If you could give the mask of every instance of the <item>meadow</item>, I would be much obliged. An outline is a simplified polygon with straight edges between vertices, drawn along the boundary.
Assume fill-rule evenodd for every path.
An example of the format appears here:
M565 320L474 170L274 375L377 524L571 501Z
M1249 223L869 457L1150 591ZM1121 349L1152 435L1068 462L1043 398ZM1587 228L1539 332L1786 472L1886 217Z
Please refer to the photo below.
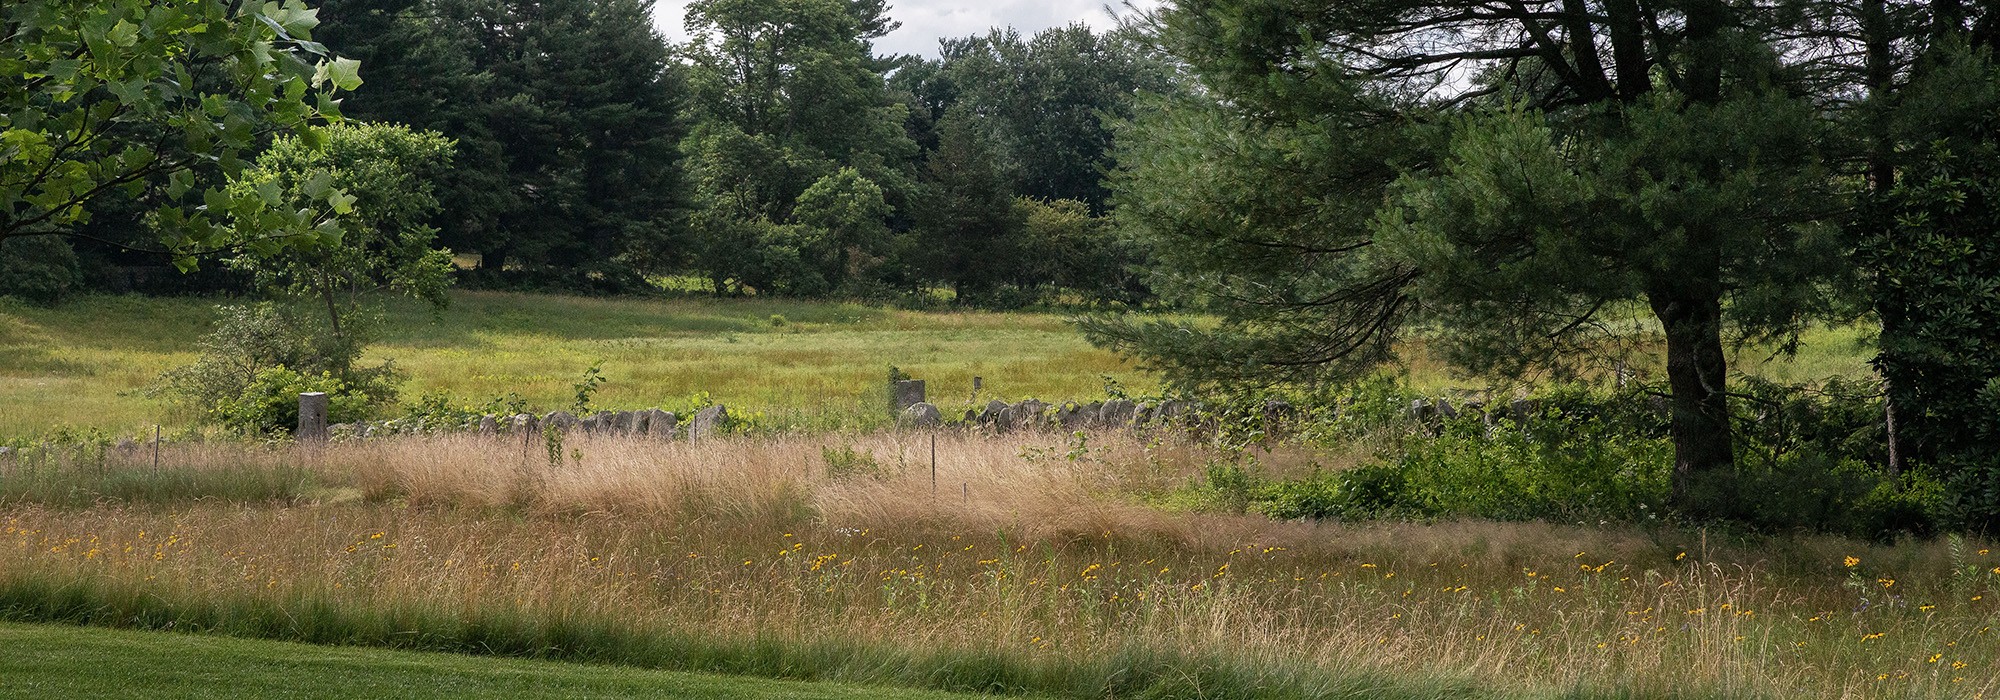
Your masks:
M166 448L156 475L148 455L85 455L13 462L0 512L0 619L210 632L283 640L525 657L880 686L1076 697L1695 698L1984 698L2000 693L2000 559L1990 541L1951 539L1893 544L1622 525L1468 522L1342 524L1280 521L1218 509L1163 506L1217 455L1171 435L939 435L933 478L928 433L736 437L697 444L573 437L560 464L510 439L439 437L338 444L316 451L226 443ZM1310 469L1311 452L1282 447L1264 455L1272 470Z
M1059 313L925 312L835 303L760 299L672 298L591 298L460 290L444 312L393 299L372 322L379 340L368 353L371 361L392 359L410 374L405 402L433 393L471 404L515 394L543 411L567 407L582 372L600 361L608 380L595 399L597 406L628 409L681 405L702 394L743 414L760 414L765 425L823 431L874 429L886 424L880 388L891 364L929 383L931 399L951 416L991 399L1087 400L1104 397L1107 377L1135 395L1158 390L1158 378L1116 355L1088 344ZM189 428L195 416L147 395L146 388L170 367L192 362L194 342L212 325L220 299L94 296L46 309L0 299L0 437L38 434L62 427L127 435L150 434L152 427ZM1769 344L1739 346L1733 355L1736 370L1788 383L1868 374L1869 335L1856 327L1811 329L1797 357L1777 357ZM1401 381L1422 392L1482 386L1426 358L1417 340ZM1652 373L1660 361L1646 340L1650 328L1638 321L1632 369ZM976 397L973 378L984 380Z
M1058 314L906 311L845 304L737 299L602 299L488 292L456 292L446 311L395 301L373 323L380 341L370 349L369 360L392 359L411 374L405 400L436 393L471 403L516 394L545 411L569 406L574 384L596 362L609 380L595 399L598 406L632 408L680 404L701 393L742 413L761 413L770 424L828 430L874 427L883 423L881 386L892 363L928 382L939 405L962 408L973 403L973 377L984 379L980 400L1102 396L1106 375L1136 390L1151 389L1152 379L1112 354L1089 346ZM193 344L212 324L219 299L100 296L49 309L0 301L0 436L38 433L59 426L130 434L191 425L192 417L144 394L162 371L194 360Z
M458 291L448 312L389 304L370 357L395 359L411 376L405 399L431 394L469 403L514 393L543 409L568 406L582 370L602 362L601 408L672 406L706 393L759 428L696 444L583 435L532 438L435 435L302 447L283 441L208 439L120 449L103 442L43 447L26 438L0 460L0 621L192 632L209 645L219 636L396 651L324 651L355 665L412 664L411 678L461 678L473 690L540 673L569 688L578 667L430 656L395 662L368 654L435 652L615 667L613 688L671 687L729 697L969 692L1076 698L1985 698L2000 694L2000 560L1991 541L1951 538L1888 543L1666 523L1275 520L1209 490L1217 465L1253 464L1260 477L1283 480L1368 463L1395 440L1364 439L1342 445L1267 440L1243 450L1177 430L1078 432L896 431L881 404L889 365L924 379L948 416L974 403L972 377L983 377L986 398L1102 398L1108 378L1135 394L1159 390L1156 377L1080 339L1061 314L915 311L755 299L596 299ZM80 430L129 435L190 426L193 418L143 393L211 324L217 300L92 297L52 309L0 302L0 439ZM1736 369L1783 382L1866 374L1867 333L1852 328L1818 328L1792 359L1755 345L1736 349ZM63 649L8 677L62 683L59 658L106 658L149 646L194 653L181 638L121 637L115 644L38 625L0 629ZM1417 354L1399 381L1424 393L1476 386ZM1634 329L1632 371L1653 372L1644 328ZM814 682L756 690L745 677ZM251 660L285 653L251 645L230 648ZM724 675L640 678L665 671Z

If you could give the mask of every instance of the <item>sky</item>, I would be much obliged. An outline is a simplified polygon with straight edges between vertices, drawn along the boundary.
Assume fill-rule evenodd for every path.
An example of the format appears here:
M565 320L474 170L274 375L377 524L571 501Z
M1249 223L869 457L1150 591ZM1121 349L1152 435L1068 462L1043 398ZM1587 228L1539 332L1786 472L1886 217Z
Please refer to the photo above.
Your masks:
M876 42L875 54L916 54L935 57L939 38L982 34L991 28L1012 26L1025 34L1081 21L1101 30L1115 25L1113 15L1105 10L1106 0L890 0L889 16L903 24L901 28ZM662 33L672 41L681 42L687 38L683 23L686 0L663 0L657 5L655 22ZM1126 12L1123 0L1109 0L1116 12ZM1134 4L1144 7L1156 4L1156 0L1134 0Z

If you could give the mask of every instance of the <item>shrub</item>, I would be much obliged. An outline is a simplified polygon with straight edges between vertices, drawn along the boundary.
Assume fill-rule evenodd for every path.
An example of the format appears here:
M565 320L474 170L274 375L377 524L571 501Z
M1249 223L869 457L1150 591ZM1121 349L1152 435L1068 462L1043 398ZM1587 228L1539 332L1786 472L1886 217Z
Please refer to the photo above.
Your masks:
M358 421L367 417L374 402L367 393L349 386L329 373L306 375L282 366L261 370L237 396L219 401L209 407L206 417L213 422L246 434L258 434L287 430L298 424L300 393L323 392L329 396L329 421L336 423Z
M402 375L391 363L365 369L355 366L362 351L359 330L351 328L346 336L321 332L314 325L274 304L220 307L218 325L198 342L200 357L195 363L168 371L153 388L153 393L181 403L211 421L243 432L262 433L288 429L296 424L297 391L285 399L291 408L279 411L268 404L280 400L278 392L304 386L300 391L326 391L335 401L334 421L358 420L375 408L394 402Z
M66 241L54 236L29 236L0 240L0 296L12 296L34 303L48 305L57 303L75 287L81 279L78 258Z

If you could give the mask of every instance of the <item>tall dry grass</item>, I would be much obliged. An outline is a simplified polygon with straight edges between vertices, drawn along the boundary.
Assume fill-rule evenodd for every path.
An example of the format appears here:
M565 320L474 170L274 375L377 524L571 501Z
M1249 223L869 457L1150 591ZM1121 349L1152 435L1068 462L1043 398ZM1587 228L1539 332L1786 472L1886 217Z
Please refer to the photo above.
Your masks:
M1309 698L1352 690L1337 679L1363 677L1450 679L1507 693L1705 697L1989 697L2000 691L1995 605L2000 599L2000 561L1987 544L1950 541L1874 546L1828 538L1704 538L1701 532L1490 523L1313 524L1222 513L1164 512L1148 497L1187 482L1213 456L1194 446L1133 436L939 435L934 486L928 434L720 439L697 445L578 437L564 442L553 465L545 443L459 437L336 445L315 453L247 449L227 461L310 470L315 490L295 500L60 508L20 501L0 513L0 586L61 580L123 587L150 601L258 601L282 629L305 610L338 609L418 626L507 615L649 635L771 642L793 649L853 644L908 652L824 675L932 683L910 658L949 651L1031 668L1064 667L1143 652L1272 670L1264 683ZM1021 681L1010 689L1092 694L1055 681Z

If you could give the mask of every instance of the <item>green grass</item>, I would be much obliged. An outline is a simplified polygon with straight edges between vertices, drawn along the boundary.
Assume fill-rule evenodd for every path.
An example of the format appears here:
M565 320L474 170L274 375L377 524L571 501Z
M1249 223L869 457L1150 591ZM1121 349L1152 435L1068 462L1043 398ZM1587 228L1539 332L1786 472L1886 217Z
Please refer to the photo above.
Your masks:
M985 378L980 400L1036 398L1054 402L1102 397L1106 375L1137 392L1151 391L1158 380L1115 354L1092 347L1058 314L902 311L853 304L763 299L601 298L463 291L441 312L410 302L393 302L379 321L380 341L369 352L374 359L393 359L412 375L404 398L439 392L471 404L515 392L541 410L567 407L583 370L600 361L609 380L597 397L598 408L677 407L702 393L740 413L762 413L765 424L827 430L866 428L886 424L880 389L890 364L929 382L931 400L953 415L973 405L973 377ZM191 347L211 324L218 299L95 296L45 310L0 298L0 436L36 434L63 426L131 434L150 431L152 425L186 426L191 418L143 395L143 389L166 369L192 361ZM1768 346L1744 347L1734 353L1732 369L1788 383L1869 374L1870 334L1861 327L1811 329L1795 357L1774 357ZM1417 354L1405 380L1422 392L1480 385ZM1642 352L1632 360L1641 377L1660 378L1661 359ZM1650 323L1641 317L1629 325L1644 335Z
M759 679L569 663L247 640L219 636L36 625L0 624L0 687L0 697L39 698L200 698L222 700L233 698L535 698L798 699L944 700L971 696L933 692Z
M392 304L380 323L380 341L369 354L393 359L413 376L404 398L435 392L474 402L516 392L544 410L567 406L583 370L601 360L609 381L596 398L598 407L633 408L680 405L701 392L739 412L762 412L771 423L826 429L865 427L882 423L880 386L891 364L929 382L932 400L949 409L971 404L973 376L985 378L982 399L1038 397L1049 400L1102 396L1104 374L1133 388L1150 388L1152 379L1110 353L1092 347L1058 315L1029 313L913 312L834 303L749 299L607 299L487 292L456 292L451 307L440 313L410 302ZM141 391L164 370L194 359L188 350L212 322L216 299L99 297L43 309L0 300L0 436L36 433L60 426L127 433L189 422Z

